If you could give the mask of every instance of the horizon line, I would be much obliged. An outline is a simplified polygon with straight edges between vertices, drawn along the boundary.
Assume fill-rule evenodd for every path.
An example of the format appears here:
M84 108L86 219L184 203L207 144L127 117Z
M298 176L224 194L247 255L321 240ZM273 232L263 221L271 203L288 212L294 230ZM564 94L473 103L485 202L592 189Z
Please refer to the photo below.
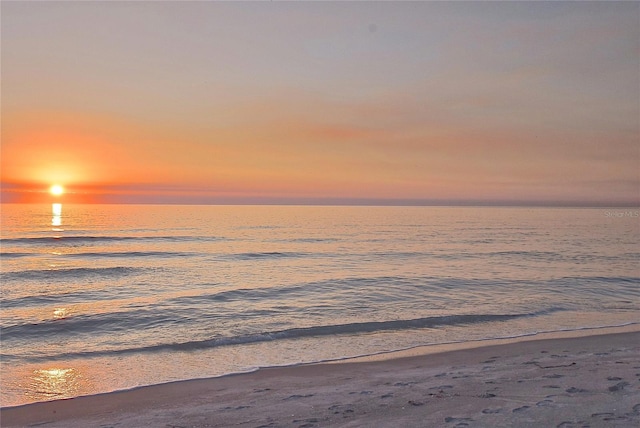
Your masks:
M58 203L66 205L172 205L195 206L333 206L410 207L487 207L576 208L640 208L640 202L622 201L554 201L534 200L530 201L516 200L418 200L354 199L332 199L334 198L277 200L277 198L261 200L249 198L253 200L222 200L213 202L168 200L163 201L153 200L140 201L112 200L92 202L66 201L61 198L47 201L0 201L2 205L43 205Z

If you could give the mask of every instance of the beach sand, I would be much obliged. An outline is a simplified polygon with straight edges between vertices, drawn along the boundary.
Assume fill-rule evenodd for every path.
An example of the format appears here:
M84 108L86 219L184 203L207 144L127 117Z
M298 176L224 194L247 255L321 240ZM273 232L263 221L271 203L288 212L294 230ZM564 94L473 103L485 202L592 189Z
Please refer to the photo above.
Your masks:
M342 362L264 369L251 373L159 385L118 392L1 409L1 426L88 427L300 427L330 426L357 427L640 427L640 333L636 326L616 333L592 330L582 337L549 338L543 335L512 342L487 345L483 342L464 345L477 347L433 353L439 349L430 347L414 349L411 353L389 354L382 357Z

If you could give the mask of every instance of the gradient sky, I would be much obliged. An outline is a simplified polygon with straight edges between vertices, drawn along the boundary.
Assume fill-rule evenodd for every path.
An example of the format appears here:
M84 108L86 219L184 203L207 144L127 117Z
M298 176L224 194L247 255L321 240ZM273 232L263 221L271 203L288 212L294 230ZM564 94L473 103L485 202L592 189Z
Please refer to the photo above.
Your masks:
M405 203L443 201L491 201L640 204L640 2L349 3L86 2L2 2L2 142L1 173L3 202L42 201L50 184L61 183L67 188L66 201L87 202L279 203L350 202Z

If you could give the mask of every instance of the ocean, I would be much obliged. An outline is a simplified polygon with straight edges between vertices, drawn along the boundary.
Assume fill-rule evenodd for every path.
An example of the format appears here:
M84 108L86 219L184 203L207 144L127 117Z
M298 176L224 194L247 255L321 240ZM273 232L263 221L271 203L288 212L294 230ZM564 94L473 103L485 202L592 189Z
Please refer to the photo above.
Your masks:
M424 346L640 323L640 219L635 208L412 207L101 205L1 205L0 263L1 407L105 392L179 380L210 377L271 367L350 358Z

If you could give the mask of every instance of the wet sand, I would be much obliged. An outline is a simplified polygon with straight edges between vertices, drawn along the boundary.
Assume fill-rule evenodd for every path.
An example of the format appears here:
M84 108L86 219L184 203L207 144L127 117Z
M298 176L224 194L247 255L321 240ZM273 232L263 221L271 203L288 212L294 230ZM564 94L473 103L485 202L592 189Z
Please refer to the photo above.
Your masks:
M389 354L382 357L344 362L264 369L252 373L150 386L132 390L0 409L0 426L89 427L304 427L327 426L354 427L531 427L640 427L640 330L634 325L614 333L592 330L582 337L545 338L540 336L499 344L477 343L463 349L434 353L438 348L420 348L407 353Z

